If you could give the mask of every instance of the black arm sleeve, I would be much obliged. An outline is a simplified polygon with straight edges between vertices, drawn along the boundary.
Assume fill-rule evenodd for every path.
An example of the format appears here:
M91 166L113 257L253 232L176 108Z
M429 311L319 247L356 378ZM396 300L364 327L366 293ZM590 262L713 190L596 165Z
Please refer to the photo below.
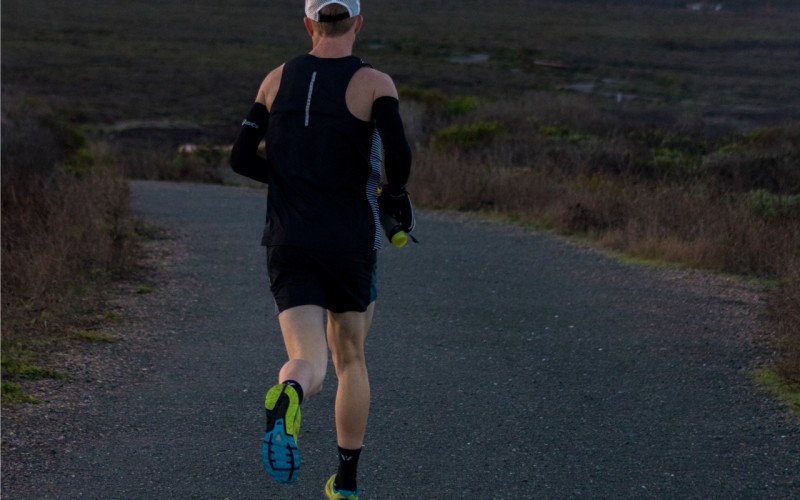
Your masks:
M410 147L406 139L402 121L399 111L399 102L395 97L383 96L374 101L372 109L372 116L381 138L384 147L385 157L385 166L388 194L395 194L404 192L409 178L412 160Z
M264 183L268 183L267 160L258 155L258 146L266 134L269 117L269 112L262 103L254 103L242 125L231 152L230 162L233 171L239 174Z

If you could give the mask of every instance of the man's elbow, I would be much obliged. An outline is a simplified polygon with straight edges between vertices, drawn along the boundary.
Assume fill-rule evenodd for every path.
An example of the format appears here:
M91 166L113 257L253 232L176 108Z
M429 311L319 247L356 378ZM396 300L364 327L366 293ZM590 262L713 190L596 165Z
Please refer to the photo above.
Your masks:
M246 167L247 161L246 157L238 150L234 147L231 153L229 162L231 167L234 172L238 174L242 174Z

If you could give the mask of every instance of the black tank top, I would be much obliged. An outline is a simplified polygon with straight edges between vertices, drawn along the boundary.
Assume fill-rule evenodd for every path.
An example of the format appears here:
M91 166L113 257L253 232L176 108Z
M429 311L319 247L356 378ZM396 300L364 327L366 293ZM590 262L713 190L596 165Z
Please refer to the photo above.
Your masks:
M326 251L369 251L378 249L381 242L377 203L377 191L381 170L381 141L374 124L360 120L351 114L346 105L346 89L354 73L367 64L357 57L326 59L303 54L284 65L280 87L271 107L266 142L266 149L269 166L269 181L266 224L262 244L269 246L288 245Z

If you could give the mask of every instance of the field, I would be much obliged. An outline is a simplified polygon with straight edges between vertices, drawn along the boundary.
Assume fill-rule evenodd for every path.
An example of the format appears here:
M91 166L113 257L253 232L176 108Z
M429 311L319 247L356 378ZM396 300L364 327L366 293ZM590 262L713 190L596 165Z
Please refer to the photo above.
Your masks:
M407 131L414 145L416 161L412 192L420 205L436 208L471 210L589 239L599 245L631 255L766 279L774 283L770 308L780 343L775 368L787 379L800 383L800 263L800 92L796 92L800 74L800 10L793 1L734 1L703 4L696 10L674 0L565 1L511 0L490 4L474 1L364 0L366 24L354 51L378 68L391 74L400 88ZM127 0L70 2L5 0L2 4L2 70L4 129L9 103L36 101L101 145L128 177L215 179L224 157L209 147L190 160L176 155L177 144L225 145L231 143L264 75L287 58L308 49L300 1L151 2Z
M621 93L640 103L648 102L719 121L766 123L798 115L800 103L796 87L800 72L797 62L799 8L759 7L694 12L684 8L658 8L641 6L649 2L548 2L533 0L507 0L486 11L485 3L469 0L463 2L407 0L399 10L395 1L365 1L366 25L355 52L395 77L398 85L440 90L457 95L478 95L486 99L512 98L530 90L569 92L563 88L593 85L595 93ZM272 1L193 2L189 8L181 1L62 2L9 0L2 3L3 88L55 100L80 121L90 124L110 124L135 120L165 120L216 127L236 124L266 72L309 45L301 23L300 2ZM541 65L541 61L563 61L567 70ZM465 65L470 56L485 62Z

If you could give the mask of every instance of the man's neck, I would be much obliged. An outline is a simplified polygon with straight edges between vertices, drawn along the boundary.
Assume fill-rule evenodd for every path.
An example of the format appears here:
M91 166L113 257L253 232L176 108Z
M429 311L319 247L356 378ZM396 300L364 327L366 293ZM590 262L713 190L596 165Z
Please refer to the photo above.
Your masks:
M315 39L310 54L320 58L340 58L352 55L352 50L355 37L347 34L339 37L320 37Z

